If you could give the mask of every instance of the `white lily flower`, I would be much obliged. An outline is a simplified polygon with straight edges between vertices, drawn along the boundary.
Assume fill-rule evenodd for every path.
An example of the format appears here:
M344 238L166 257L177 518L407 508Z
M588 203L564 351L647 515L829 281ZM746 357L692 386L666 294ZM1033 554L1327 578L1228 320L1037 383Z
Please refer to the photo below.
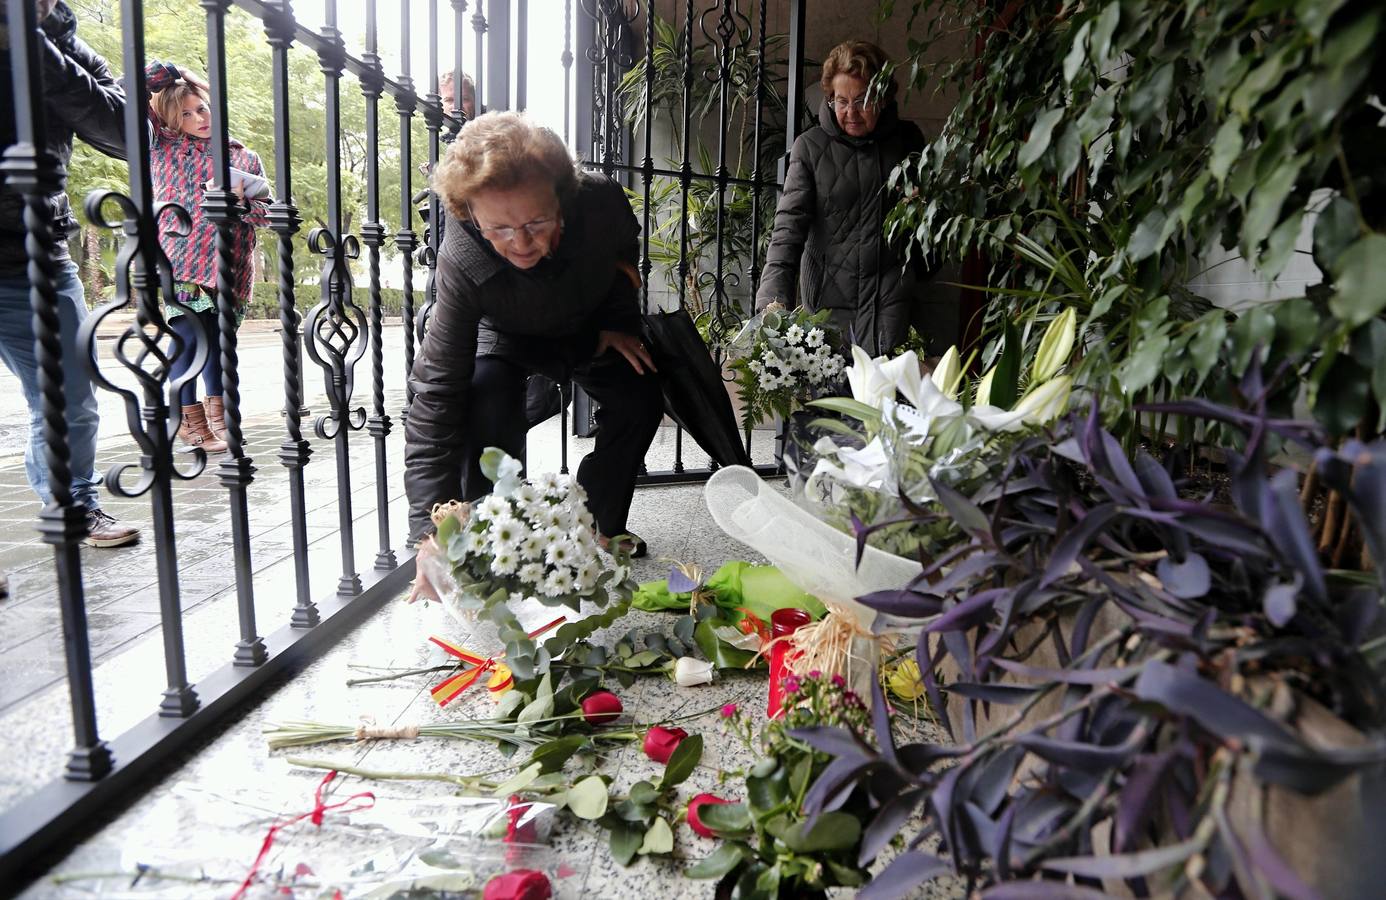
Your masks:
M930 380L920 378L916 367L916 378L908 385L901 385L901 391L919 413L929 418L957 416L962 410L961 405L955 400L949 398Z
M1018 430L1024 424L1025 412L1020 410L1005 410L989 404L980 404L972 407L968 412L968 418L975 422L986 430L1006 432Z
M1047 382L1065 365L1072 351L1076 335L1076 312L1071 306L1051 322L1041 340L1034 359L1031 377L1033 383Z
M1015 411L1023 414L1026 424L1043 425L1060 416L1066 411L1071 390L1072 376L1064 375L1052 379L1031 389L1018 403Z
M973 402L975 407L990 405L990 401L992 381L995 373L995 367L985 373L976 385Z
M956 345L950 347L942 357L932 373L931 378L932 383L950 400L956 400L960 391L961 377L960 356Z
M711 682L713 677L712 671L713 667L711 662L690 657L681 657L675 662L674 675L676 683L682 687L695 686Z
M853 398L880 410L885 402L895 400L897 393L903 393L906 397L918 398L922 379L916 354L910 350L891 360L884 357L870 358L860 347L853 345L852 350L854 364L846 369L846 373Z
M878 489L884 486L891 473L891 464L881 440L878 436L864 447L859 449L835 447L836 464L825 456L819 460L810 479L828 477L853 487Z

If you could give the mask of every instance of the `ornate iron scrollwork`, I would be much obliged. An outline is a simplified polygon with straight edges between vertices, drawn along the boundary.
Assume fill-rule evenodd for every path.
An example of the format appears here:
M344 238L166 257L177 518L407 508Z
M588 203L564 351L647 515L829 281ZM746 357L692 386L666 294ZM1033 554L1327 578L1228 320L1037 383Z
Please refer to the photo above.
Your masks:
M354 389L354 367L364 354L367 344L362 338L366 332L365 314L352 300L353 285L348 260L359 259L361 244L354 235L336 236L327 228L319 227L309 233L308 244L311 251L324 257L322 272L324 298L308 312L304 323L305 351L324 371L330 412L315 418L314 431L323 440L334 440L341 428L356 432L365 426L367 415L364 407L349 409Z

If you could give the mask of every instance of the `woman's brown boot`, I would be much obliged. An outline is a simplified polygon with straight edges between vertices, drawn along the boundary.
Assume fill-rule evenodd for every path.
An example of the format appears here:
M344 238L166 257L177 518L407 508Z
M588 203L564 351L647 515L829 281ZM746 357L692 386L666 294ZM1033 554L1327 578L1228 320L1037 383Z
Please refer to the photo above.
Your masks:
M224 408L223 399L221 395L214 396L210 395L204 398L204 405L209 429L216 439L224 443L228 441L224 417Z
M210 454L225 452L227 448L226 443L218 439L209 429L206 414L202 402L182 406L182 417L177 436L189 447L200 447Z

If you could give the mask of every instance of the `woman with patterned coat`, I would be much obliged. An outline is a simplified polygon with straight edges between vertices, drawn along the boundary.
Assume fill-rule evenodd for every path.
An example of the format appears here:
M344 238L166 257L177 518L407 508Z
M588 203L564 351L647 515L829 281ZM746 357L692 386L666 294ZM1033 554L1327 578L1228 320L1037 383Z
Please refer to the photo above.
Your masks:
M201 375L205 390L205 404L198 401L195 377L182 386L179 400L183 412L178 435L185 444L214 453L226 450L216 302L217 266L217 225L202 212L205 191L214 178L208 85L187 70L155 60L146 69L152 117L151 172L155 201L176 203L188 211L192 224L189 235L180 235L171 215L160 218L160 243L171 264L178 300L192 315L171 304L165 312L171 328L183 338L184 351L171 361L170 379L183 376L191 365L197 327L203 328L211 341ZM250 298L257 227L267 227L268 188L259 156L232 138L230 145L233 189L243 205L238 223L233 225L233 287L238 306L237 325L241 322L245 302Z

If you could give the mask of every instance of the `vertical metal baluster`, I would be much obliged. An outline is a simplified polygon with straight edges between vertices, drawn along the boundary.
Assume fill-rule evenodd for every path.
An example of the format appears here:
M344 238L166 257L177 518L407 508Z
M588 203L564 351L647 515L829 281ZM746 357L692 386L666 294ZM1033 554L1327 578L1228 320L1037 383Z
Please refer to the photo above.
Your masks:
M430 177L437 167L440 153L440 130L444 121L439 88L438 19L438 0L429 0L428 8L429 24L429 71L428 75L429 93L424 99L423 114L428 134L428 160ZM437 194L430 189L428 198L429 218L425 232L426 246L423 252L423 260L427 268L424 304L417 321L417 338L421 344L426 332L433 305L436 300L436 259L440 237L436 226L441 211ZM460 93L460 85L454 85L454 91Z
M454 16L454 64L453 68L454 78L453 114L461 123L466 121L462 106L463 100L462 86L464 74L465 14L467 7L467 0L451 0ZM474 79L474 109L480 109L481 97L479 85ZM479 68L480 55L475 67ZM477 0L479 9L481 0Z
M784 181L793 145L800 132L800 113L804 100L804 80L806 8L807 0L789 0L789 53L786 96L785 152L780 162L778 175L780 183Z
M376 569L392 570L398 563L391 545L389 518L389 490L385 440L391 431L391 421L384 406L383 319L380 274L380 251L386 240L386 227L380 220L379 173L379 100L383 92L384 74L377 48L377 0L367 0L366 49L362 59L371 69L359 79L366 100L367 218L361 229L362 241L367 247L370 285L369 320L373 405L373 414L366 426L374 442L377 516L379 546L374 565Z
M18 87L13 98L17 141L6 150L0 167L9 186L23 196L31 306L33 314L49 486L52 497L40 512L38 528L45 542L53 545L75 745L68 755L64 776L73 781L96 781L112 770L112 754L98 732L80 550L82 540L87 535L86 510L74 500L62 362L62 346L54 256L56 241L49 195L65 188L66 173L60 160L45 143L48 132L35 6L32 0L7 0L12 83Z
M355 364L365 353L366 339L365 315L353 302L349 260L360 256L357 238L343 233L341 182L341 136L340 79L345 66L345 46L337 26L337 1L326 0L323 42L319 49L320 66L325 76L326 158L328 215L326 227L315 228L309 235L309 248L324 257L321 278L322 300L311 310L306 320L305 350L324 371L330 411L316 420L315 429L320 438L335 442L342 572L337 590L340 595L352 596L360 593L363 587L355 565L351 486L349 433L365 426L365 408L350 409Z
M678 271L679 275L679 304L681 309L686 309L688 288L690 284L690 263L688 257L689 227L689 200L692 177L691 158L691 136L693 72L694 8L693 0L686 0L685 11L682 110L682 135L680 179L681 212ZM682 454L683 436L682 429L676 427L674 473L682 473L685 469Z
M290 622L294 628L312 628L321 618L310 591L304 470L313 450L302 434L302 357L299 326L300 318L295 306L294 238L302 222L292 196L290 105L288 52L294 38L295 24L290 0L281 0L280 8L263 22L272 54L272 88L275 112L275 200L268 209L269 226L278 236L277 248L279 313L284 377L286 441L280 445L279 462L286 468L289 481L290 519L294 552L296 601Z
M570 123L571 115L571 95L572 91L571 70L574 57L571 49L572 15L571 0L564 0L564 41L561 59L564 75L563 100L563 134L564 144L571 149ZM569 473L568 452L568 408L560 394L560 415L559 419L560 437L560 474Z
M571 148L570 122L571 118L571 102L572 90L571 71L574 58L572 51L572 11L571 0L565 0L564 7L564 35L561 62L564 74L564 81L563 98L564 102L563 121L563 131L564 143Z
M411 77L410 0L400 0L401 24L401 75L398 80L401 91L396 96L396 107L400 121L401 224L394 241L401 255L403 294L402 309L402 326L404 343L406 402L400 418L407 423L408 409L414 397L410 383L415 353L415 314L413 280L413 253L418 247L417 237L411 226L415 212L412 205L412 121L417 102Z
M753 156L751 220L751 255L748 273L750 285L750 292L747 315L753 314L755 310L755 299L761 275L759 253L762 190L761 137L763 110L765 63L767 38L766 32L768 0L760 0L759 9L756 77L755 88L756 93L753 132ZM748 458L751 454L752 440L752 428L745 429L745 446Z
M482 0L477 0L471 21L475 33L474 80L474 90L475 102L479 110L484 95L483 91L484 79L484 37L487 30L487 21L483 11ZM462 30L459 23L458 32L458 52L460 60Z
M517 25L517 35L516 44L517 52L515 100L516 111L523 112L527 109L527 53L528 31L528 0L517 0L516 13Z
M218 467L218 477L228 493L240 632L234 655L235 665L252 667L262 664L267 657L265 646L256 629L247 491L256 469L244 452L241 424L237 344L237 299L235 295L235 251L236 227L241 219L240 203L231 188L228 112L226 77L225 17L231 0L200 0L206 14L208 80L212 110L213 187L205 190L202 208L205 218L216 225L218 333L223 386L227 450Z
M650 311L649 289L652 264L650 257L651 199L654 165L652 155L652 125L654 114L653 92L655 79L654 49L655 35L653 2L646 2L644 103L645 115L643 136L644 140L644 151L642 164L643 186L643 211L641 264L643 310L647 315Z
M186 347L165 321L160 302L176 303L171 269L160 245L149 165L151 140L148 127L143 4L137 0L121 0L122 30L128 102L124 113L130 195L99 191L86 198L87 218L99 227L114 228L101 211L106 200L116 200L124 212L124 243L117 259L117 298L87 318L79 331L79 345L89 349L94 382L123 397L132 436L141 448L140 463L115 466L105 478L111 492L128 498L150 493L167 685L158 713L163 717L186 717L201 704L187 678L173 510L172 478L193 479L205 469L206 455L199 447L191 453L194 463L188 472L178 470L173 461L173 445L182 410L168 406L183 384L198 377L209 351L209 336L199 329L192 348ZM97 330L108 315L134 305L135 319L115 342L114 355L141 387L143 404L134 391L112 383L94 364ZM168 374L171 358L186 350L192 350L191 364L186 374L170 381ZM176 227L188 227L191 221L186 210L171 204L162 204L159 215L176 220ZM121 475L138 465L144 472L131 488L121 484Z

